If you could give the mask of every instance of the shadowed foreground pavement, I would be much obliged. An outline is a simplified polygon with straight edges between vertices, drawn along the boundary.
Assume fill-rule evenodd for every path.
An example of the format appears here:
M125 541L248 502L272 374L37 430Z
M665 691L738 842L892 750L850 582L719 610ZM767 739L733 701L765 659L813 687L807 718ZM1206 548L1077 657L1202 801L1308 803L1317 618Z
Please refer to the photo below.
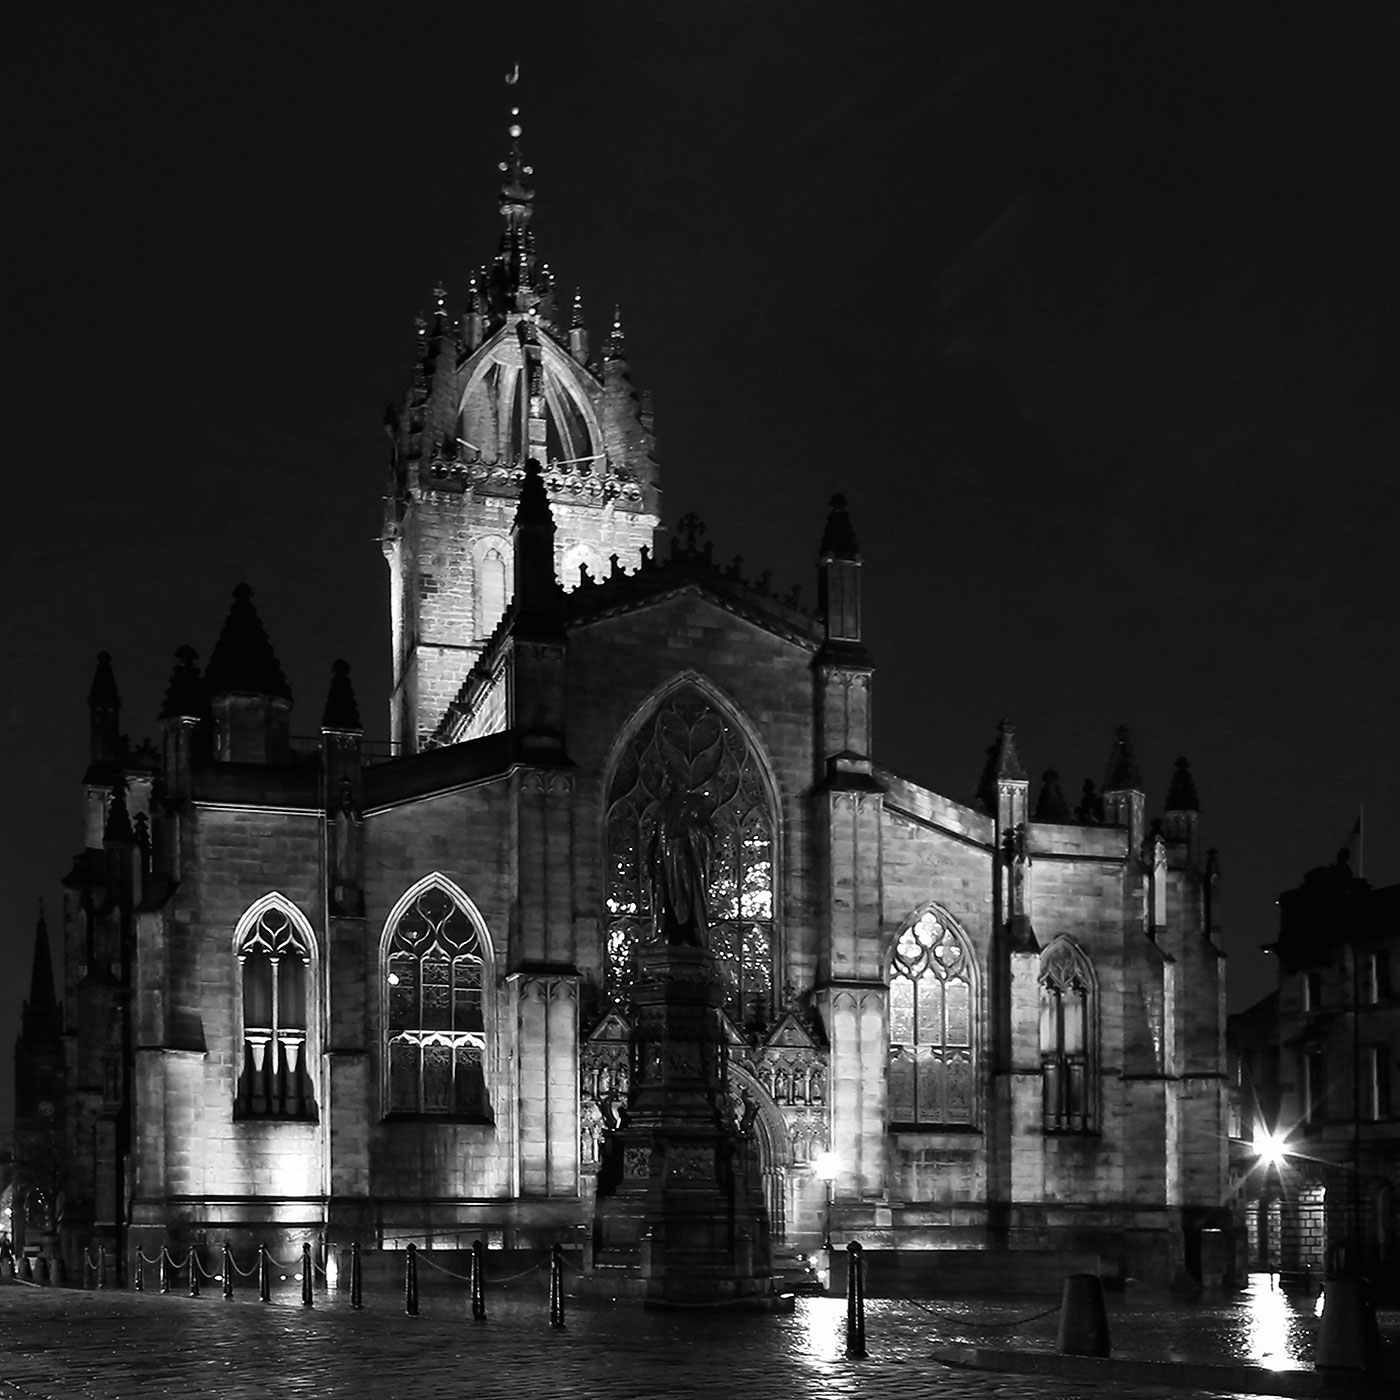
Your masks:
M801 1297L792 1316L740 1315L713 1309L658 1313L631 1306L571 1306L565 1331L550 1330L543 1298L528 1294L493 1299L488 1322L471 1324L460 1291L425 1291L419 1318L404 1317L400 1299L377 1293L358 1314L341 1299L304 1310L291 1293L265 1306L246 1293L237 1299L48 1289L12 1284L0 1288L0 1400L85 1398L335 1396L404 1400L471 1397L632 1397L761 1394L766 1397L933 1396L950 1400L1034 1397L1146 1397L1287 1393L1286 1372L1276 1393L1259 1389L1260 1370L1246 1388L1202 1383L1191 1362L1244 1362L1266 1354L1295 1367L1310 1355L1310 1309L1278 1299L1200 1308L1159 1299L1114 1303L1109 1314L1116 1359L1091 1378L1001 1372L946 1365L933 1355L960 1344L1053 1352L1057 1317L1044 1300L871 1301L867 1314L868 1360L844 1358L844 1301ZM1131 1360L1180 1363L1146 1381ZM1382 1315L1382 1329L1394 1340L1398 1324L1394 1312Z

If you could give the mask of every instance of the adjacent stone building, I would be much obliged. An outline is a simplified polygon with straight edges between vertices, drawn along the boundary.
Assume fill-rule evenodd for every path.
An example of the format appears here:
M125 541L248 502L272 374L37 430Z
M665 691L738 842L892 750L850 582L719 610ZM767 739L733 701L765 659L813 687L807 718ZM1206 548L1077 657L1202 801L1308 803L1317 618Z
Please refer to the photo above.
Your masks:
M975 798L955 801L880 767L871 745L875 666L863 643L862 558L846 502L833 500L816 553L817 607L718 561L695 518L664 539L650 412L632 385L618 318L595 353L576 302L565 324L534 242L530 180L514 127L501 196L502 242L454 318L439 291L407 396L390 424L393 447L383 540L392 604L392 751L369 745L344 662L332 674L316 745L292 742L290 688L244 586L206 663L181 648L160 715L160 746L134 749L120 736L117 680L105 654L93 680L84 845L65 883L66 1250L253 1243L384 1246L472 1239L526 1248L569 1237L588 1222L601 1141L624 1115L630 1075L629 986L652 920L645 858L662 799L682 793L703 804L711 833L707 903L731 1035L729 1079L777 1240L810 1247L823 1235L828 1193L816 1159L831 1153L832 1236L880 1250L1065 1250L1096 1256L1108 1273L1168 1277L1191 1265L1192 1240L1225 1199L1222 965L1211 858L1201 851L1197 794L1182 760L1160 818L1152 821L1126 730L1114 740L1105 782L1071 809L1053 772L1033 791L1009 723L1000 727Z
M1319 1277L1330 1268L1360 1269L1393 1293L1400 1285L1397 1197L1400 1190L1400 1106L1396 1100L1396 1077L1400 1062L1400 885L1377 889L1353 874L1346 849L1335 864L1310 871L1300 886L1279 896L1278 987L1254 1006L1230 1019L1229 1030L1238 1104L1232 1127L1231 1157L1237 1180L1250 1267Z

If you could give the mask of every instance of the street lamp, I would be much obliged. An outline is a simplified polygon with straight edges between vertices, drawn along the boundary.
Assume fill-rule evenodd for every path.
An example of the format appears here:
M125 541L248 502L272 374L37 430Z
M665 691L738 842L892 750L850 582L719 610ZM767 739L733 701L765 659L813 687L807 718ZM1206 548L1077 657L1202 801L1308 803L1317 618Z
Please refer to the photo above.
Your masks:
M824 1151L816 1156L813 1162L813 1173L826 1184L826 1199L824 1229L822 1247L829 1252L832 1248L831 1229L831 1219L834 1183L838 1170L838 1162L835 1154L829 1151Z
M1271 1167L1277 1168L1281 1166L1287 1150L1287 1135L1273 1128L1255 1136L1255 1145L1260 1161L1266 1168Z

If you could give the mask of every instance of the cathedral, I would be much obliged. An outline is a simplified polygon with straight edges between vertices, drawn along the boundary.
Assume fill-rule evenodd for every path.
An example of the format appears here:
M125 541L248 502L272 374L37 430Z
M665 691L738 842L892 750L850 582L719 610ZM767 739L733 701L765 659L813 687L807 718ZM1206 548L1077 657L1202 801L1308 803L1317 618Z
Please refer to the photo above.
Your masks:
M532 175L514 124L500 189L500 247L451 312L444 292L423 322L411 385L388 423L392 444L382 539L391 602L389 746L368 744L346 662L332 668L315 742L292 739L292 692L247 587L240 585L208 659L180 648L159 717L159 744L132 747L122 736L116 669L103 652L92 683L83 844L64 882L64 985L54 988L43 929L17 1062L20 1142L60 1142L55 1241L76 1278L85 1252L275 1247L391 1249L469 1241L522 1250L585 1237L609 1133L625 1121L633 1072L632 991L639 951L656 935L647 857L664 803L680 797L704 812L706 934L721 983L729 1085L777 1248L856 1240L907 1269L933 1266L932 1250L1089 1258L1108 1276L1169 1279L1187 1270L1225 1200L1224 985L1213 855L1201 851L1197 794L1184 759L1154 820L1125 729L1112 742L1105 781L1071 805L1052 772L1033 791L1010 723L999 726L974 799L947 798L880 766L871 744L875 668L865 646L858 523L837 496L815 547L816 608L715 558L697 519L665 532L650 407L632 381L620 319L595 343L577 301L562 310L532 227Z

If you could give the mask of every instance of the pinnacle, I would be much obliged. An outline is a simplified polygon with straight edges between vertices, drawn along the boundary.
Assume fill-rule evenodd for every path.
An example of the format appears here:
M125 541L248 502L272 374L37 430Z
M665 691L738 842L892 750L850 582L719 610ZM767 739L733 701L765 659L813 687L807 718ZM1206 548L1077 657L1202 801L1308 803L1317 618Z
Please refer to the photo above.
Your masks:
M197 661L197 652L190 645L183 645L176 650L176 663L170 678L159 718L197 718L204 713L204 698Z
M103 844L133 842L135 837L125 798L126 784L124 779L120 779L113 785L111 801L108 808L103 834Z
M819 549L819 557L833 557L859 558L859 548L844 495L838 494L833 496Z
M995 777L1000 780L1024 780L1028 776L1016 750L1015 739L1015 727L1010 721L1002 720L999 726L999 736L996 747L996 758Z
M211 694L247 694L271 696L291 701L292 694L261 620L252 602L252 589L245 583L240 583L234 590L232 606L209 661L205 675L206 691Z
M604 347L606 360L623 362L626 358L625 334L621 319L620 306L615 306L611 328Z
M89 707L93 709L120 709L120 700L115 680L110 652L104 651L99 652L95 671L88 698Z
M1166 811L1189 811L1200 812L1199 801L1187 758L1181 757L1176 760L1175 768L1170 784L1166 804Z
M1143 784L1131 743L1129 728L1125 725L1119 725L1111 752L1103 787L1104 792L1131 790L1139 792L1144 791Z
M356 699L349 676L350 666L344 659L336 659L332 666L332 677L321 722L323 729L346 731L361 731L363 727Z
M1060 824L1067 824L1074 820L1060 784L1058 771L1050 769L1045 771L1033 816L1033 821Z
M516 524L545 523L554 524L540 465L536 459L530 458L525 465L516 517Z

